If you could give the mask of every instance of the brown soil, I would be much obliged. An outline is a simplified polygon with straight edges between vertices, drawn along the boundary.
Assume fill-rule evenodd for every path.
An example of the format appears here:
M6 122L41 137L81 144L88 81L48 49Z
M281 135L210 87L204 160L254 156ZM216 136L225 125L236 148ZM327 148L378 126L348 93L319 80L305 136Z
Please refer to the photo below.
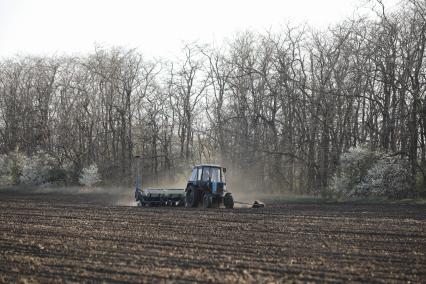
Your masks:
M426 280L426 205L320 204L277 203L262 209L224 209L144 208L112 205L109 196L91 195L32 194L1 192L0 200L0 282L145 282L284 282L288 281L303 282L422 282Z

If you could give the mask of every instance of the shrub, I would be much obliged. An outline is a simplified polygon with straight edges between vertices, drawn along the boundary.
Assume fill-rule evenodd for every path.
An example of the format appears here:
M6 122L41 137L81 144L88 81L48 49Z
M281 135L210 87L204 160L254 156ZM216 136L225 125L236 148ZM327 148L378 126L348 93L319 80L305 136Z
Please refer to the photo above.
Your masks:
M364 147L356 147L341 155L339 167L332 183L331 189L334 194L340 197L375 197L402 198L406 196L410 193L410 165L407 159L396 156L391 156L378 152L371 151Z
M97 183L101 181L100 174L99 176L98 168L96 164L93 164L86 168L83 168L81 175L79 179L80 184L91 187L92 186Z
M11 159L6 154L2 154L1 156L0 154L0 184L3 185L8 185L13 183L12 173L12 169L13 167Z
M393 156L383 156L368 172L364 182L359 185L359 187L369 191L372 196L394 198L402 198L407 196L410 192L411 187L410 180L410 165L407 159Z
M16 149L15 151L5 154L0 155L0 185L10 185L17 184L22 173L23 168L26 157Z
M363 146L350 148L348 152L341 154L339 162L339 167L332 183L332 192L333 192L340 197L349 197L366 195L356 186L362 183L369 170L379 158L379 154Z
M28 185L40 185L49 181L51 181L51 175L56 166L55 161L50 155L42 151L38 151L35 155L24 159L22 170L22 174L19 179L20 183Z

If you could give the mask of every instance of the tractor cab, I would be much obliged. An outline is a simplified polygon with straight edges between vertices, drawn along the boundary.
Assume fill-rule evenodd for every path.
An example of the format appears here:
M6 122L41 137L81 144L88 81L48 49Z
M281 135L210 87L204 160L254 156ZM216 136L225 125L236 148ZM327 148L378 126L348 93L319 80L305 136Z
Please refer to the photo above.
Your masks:
M217 165L205 164L194 166L186 188L186 203L187 207L197 207L200 202L202 202L204 207L208 208L211 207L218 207L222 202L226 208L232 208L234 203L231 194L226 191L226 180L225 178L226 168Z
M224 189L226 184L225 179L225 175L226 169L219 166L213 165L198 165L193 168L191 176L187 184L196 187L204 187L208 190L213 194L223 194Z

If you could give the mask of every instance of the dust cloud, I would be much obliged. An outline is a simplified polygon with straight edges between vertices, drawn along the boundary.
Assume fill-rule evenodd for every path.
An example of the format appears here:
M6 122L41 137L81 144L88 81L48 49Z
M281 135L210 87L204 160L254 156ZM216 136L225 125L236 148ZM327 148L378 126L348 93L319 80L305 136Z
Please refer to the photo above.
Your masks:
M118 206L135 206L137 205L134 199L134 187L112 186L103 186L105 187L97 186L92 187L74 186L45 186L47 185L28 189L25 190L30 194L33 193L38 194L69 195L70 197L74 197L78 196L79 201L87 202L97 204L109 205Z
M81 200L85 199L89 202L119 206L138 206L134 198L135 185L123 186L115 186L111 185L107 186L85 187L77 186L60 187L47 185L34 188L31 191L35 193L45 194L52 193L57 194L78 195ZM270 192L253 182L253 177L250 173L239 170L237 167L227 166L226 180L227 186L227 191L231 192L236 202L235 207L238 208L251 207L254 201L266 203L270 200L276 199L277 195ZM142 178L142 188L185 188L191 171L189 168L180 172L168 173L162 178L157 177L154 179ZM284 194L280 193L278 198L282 198Z

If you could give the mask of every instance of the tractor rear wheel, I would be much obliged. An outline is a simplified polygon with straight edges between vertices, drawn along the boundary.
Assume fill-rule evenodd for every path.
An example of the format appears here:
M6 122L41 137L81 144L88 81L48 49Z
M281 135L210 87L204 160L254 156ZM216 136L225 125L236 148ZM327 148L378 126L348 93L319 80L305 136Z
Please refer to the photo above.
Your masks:
M230 193L226 193L223 199L223 201L225 208L230 209L232 209L234 206L234 201L232 195Z
M207 193L205 193L203 197L203 208L211 208L212 206L212 198L211 194Z
M185 202L186 206L186 207L191 208L197 207L199 202L199 191L196 190L191 187L187 189Z

